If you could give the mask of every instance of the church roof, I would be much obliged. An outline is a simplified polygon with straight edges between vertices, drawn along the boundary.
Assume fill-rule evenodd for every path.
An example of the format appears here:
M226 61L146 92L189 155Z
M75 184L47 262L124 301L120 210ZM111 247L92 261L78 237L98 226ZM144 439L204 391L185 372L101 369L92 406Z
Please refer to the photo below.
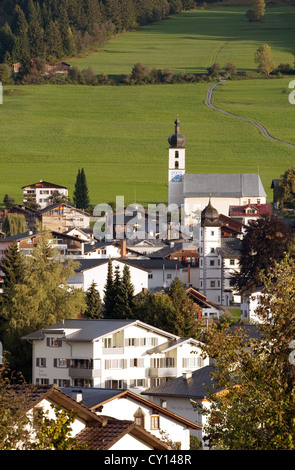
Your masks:
M170 146L170 148L184 148L185 146L186 139L185 138L179 131L180 122L177 118L174 123L175 125L175 133L168 137L168 142Z
M266 194L260 178L258 174L184 174L184 197L208 197L210 193L212 197L252 197L266 197Z

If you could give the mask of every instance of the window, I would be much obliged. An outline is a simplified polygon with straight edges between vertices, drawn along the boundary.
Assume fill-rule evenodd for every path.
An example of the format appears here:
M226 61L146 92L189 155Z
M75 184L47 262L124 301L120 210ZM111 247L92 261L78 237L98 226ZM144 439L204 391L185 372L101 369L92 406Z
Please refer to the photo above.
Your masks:
M37 378L36 380L36 384L41 385L49 385L49 379L41 378Z
M124 359L111 359L109 360L105 360L105 369L121 369L126 368L126 360Z
M148 279L153 279L153 274L151 273L149 274L148 275Z
M52 347L61 347L62 345L62 340L60 338L52 337L48 337L47 340L47 346Z
M214 260L210 260L210 266L214 266L215 265L215 261Z
M36 358L36 367L46 367L46 358Z
M151 418L151 430L155 430L160 429L160 416L158 415L152 415Z
M214 288L215 286L215 281L210 281L210 287Z
M213 249L212 247L210 250L211 253L214 253L215 251L214 247Z
M167 279L172 279L172 274L167 274Z
M215 233L214 230L211 230L211 236L214 236Z
M105 383L105 388L116 389L127 389L127 382L123 380L107 380Z
M69 367L69 360L64 358L56 358L58 359L54 359L54 367L61 368L65 368Z
M139 407L133 415L135 424L136 424L144 428L145 420L145 415L142 409Z
M175 161L175 169L178 169L179 167L179 162L177 161Z
M144 367L144 358L133 358L131 359L130 360L130 367Z
M175 151L175 158L179 158L179 151Z
M111 348L112 346L112 339L110 338L104 338L103 341L104 344L104 348Z
M235 264L235 260L234 259L230 259L230 265L234 265Z

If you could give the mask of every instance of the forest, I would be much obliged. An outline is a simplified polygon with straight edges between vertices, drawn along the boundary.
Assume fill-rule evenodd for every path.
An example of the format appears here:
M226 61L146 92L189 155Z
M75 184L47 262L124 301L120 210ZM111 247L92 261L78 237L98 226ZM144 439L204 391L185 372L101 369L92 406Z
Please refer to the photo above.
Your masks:
M82 2L77 0L3 0L0 9L0 63L12 64L20 61L24 70L29 65L32 59L39 58L53 63L78 54L94 45L104 44L106 40L115 34L125 31L131 31L155 21L159 21L174 13L192 9L196 6L195 0L86 0Z

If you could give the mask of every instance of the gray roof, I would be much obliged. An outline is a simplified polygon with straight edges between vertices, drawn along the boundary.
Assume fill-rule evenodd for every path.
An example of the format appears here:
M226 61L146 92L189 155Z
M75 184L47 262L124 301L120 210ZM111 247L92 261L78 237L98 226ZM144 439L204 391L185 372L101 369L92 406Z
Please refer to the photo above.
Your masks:
M82 402L87 408L91 408L96 406L121 394L125 390L121 389L108 389L100 388L68 387L64 387L60 389L68 395L72 397L77 393L82 392Z
M143 322L136 320L104 319L97 320L85 319L66 319L57 323L27 335L22 338L28 340L43 340L45 334L62 334L67 341L84 342L89 342L94 341L109 334L119 331L133 324L155 332L169 338L177 338L177 336L165 331L152 326Z
M184 197L209 197L209 193L213 197L248 197L252 196L259 197L267 197L260 178L258 174L184 174Z
M242 246L242 240L238 238L222 238L221 241L221 247L217 248L217 252L223 257L226 258L238 258L241 256Z
M175 397L182 398L195 398L201 399L205 398L208 393L208 389L212 389L214 383L211 375L214 370L214 366L205 366L193 372L191 378L183 378L182 376L158 386L151 387L140 393L143 395Z

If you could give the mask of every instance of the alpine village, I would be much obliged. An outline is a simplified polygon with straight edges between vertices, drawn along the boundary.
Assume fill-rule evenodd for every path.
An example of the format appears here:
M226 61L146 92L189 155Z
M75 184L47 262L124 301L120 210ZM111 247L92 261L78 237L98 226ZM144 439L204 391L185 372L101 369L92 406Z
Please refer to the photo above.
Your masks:
M2 0L0 6L0 80L1 102L0 159L0 450L100 450L106 464L137 464L137 451L148 451L147 464L191 464L197 450L275 451L295 450L295 184L294 97L287 88L295 88L294 1L277 2L226 0L220 3L185 0ZM255 63L243 41L257 35ZM137 48L142 57L125 76L125 65ZM162 70L141 65L157 59L163 47ZM232 53L238 65L229 62L223 70L218 63ZM276 119L268 119L263 106L276 107ZM187 38L198 43L194 64ZM270 42L281 66L269 59ZM183 47L174 54L169 42ZM185 63L191 73L178 72ZM261 92L270 98L262 103ZM111 55L107 50L117 40Z

